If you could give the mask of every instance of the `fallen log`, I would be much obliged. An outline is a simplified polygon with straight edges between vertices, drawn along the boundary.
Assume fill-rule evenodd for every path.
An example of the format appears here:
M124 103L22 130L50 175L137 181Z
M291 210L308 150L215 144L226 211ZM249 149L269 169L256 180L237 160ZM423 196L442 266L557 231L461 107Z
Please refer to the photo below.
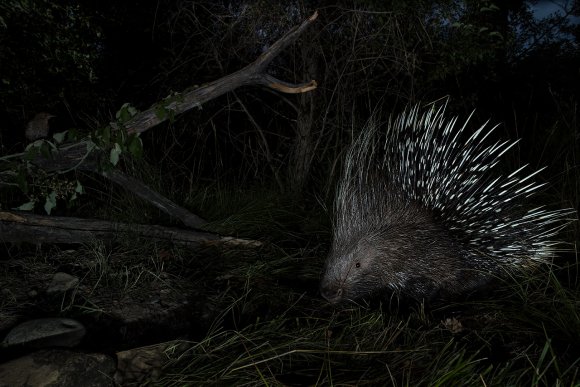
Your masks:
M38 244L47 243L82 244L91 242L95 240L113 241L121 235L133 235L155 241L163 241L181 245L198 246L238 246L257 247L262 245L259 241L220 236L212 233L153 225L130 224L94 219L87 219L72 217L46 216L17 211L0 211L0 243L13 243L26 242Z
M206 222L204 219L192 213L186 209L178 205L152 189L141 181L135 178L122 173L116 170L101 174L124 188L132 192L140 198L145 200L162 211L179 220L186 226L191 228L198 229L202 227Z

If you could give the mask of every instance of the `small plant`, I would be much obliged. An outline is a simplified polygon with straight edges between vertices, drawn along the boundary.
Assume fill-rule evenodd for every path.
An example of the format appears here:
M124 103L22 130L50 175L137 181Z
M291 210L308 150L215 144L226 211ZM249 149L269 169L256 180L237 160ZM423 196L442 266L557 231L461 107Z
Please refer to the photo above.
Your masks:
M79 195L85 193L84 187L78 179L66 175L77 167L55 170L46 170L38 166L45 159L57 159L61 151L75 147L79 147L83 153L79 157L77 166L90 158L97 158L99 172L105 173L117 167L123 155L128 155L135 158L140 158L143 153L143 145L138 133L128 133L126 125L138 112L134 107L126 102L116 114L116 121L94 131L85 137L79 138L77 131L71 130L54 134L52 139L39 139L28 145L23 153L0 158L0 178L5 186L17 186L28 200L14 209L25 211L31 211L41 203L46 213L50 215L54 209L62 203L68 208L72 206L77 200ZM108 157L102 157L101 154L108 154Z

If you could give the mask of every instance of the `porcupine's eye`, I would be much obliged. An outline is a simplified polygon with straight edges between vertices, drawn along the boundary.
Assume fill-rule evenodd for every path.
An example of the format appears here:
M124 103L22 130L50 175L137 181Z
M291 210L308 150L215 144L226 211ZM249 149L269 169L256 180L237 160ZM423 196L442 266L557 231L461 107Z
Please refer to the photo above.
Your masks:
M356 262L355 266L356 268L360 268L361 266L360 262Z

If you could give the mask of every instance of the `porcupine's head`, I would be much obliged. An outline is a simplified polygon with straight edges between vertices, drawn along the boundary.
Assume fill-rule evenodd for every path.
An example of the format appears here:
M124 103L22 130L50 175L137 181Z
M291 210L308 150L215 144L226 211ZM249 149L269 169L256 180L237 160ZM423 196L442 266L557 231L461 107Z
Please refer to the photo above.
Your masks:
M416 106L390 122L383 133L372 122L349 149L338 188L334 208L333 243L325 265L320 291L329 302L351 301L384 289L398 291L418 299L430 299L439 294L454 295L475 289L502 272L525 268L552 256L555 245L550 239L564 226L573 214L572 209L549 211L542 208L525 209L522 201L542 186L528 181L532 175L520 175L523 167L506 176L491 174L500 157L517 142L489 143L486 139L493 129L484 125L466 139L463 132L466 125L457 126L457 119L446 120L443 107L431 108L422 113Z

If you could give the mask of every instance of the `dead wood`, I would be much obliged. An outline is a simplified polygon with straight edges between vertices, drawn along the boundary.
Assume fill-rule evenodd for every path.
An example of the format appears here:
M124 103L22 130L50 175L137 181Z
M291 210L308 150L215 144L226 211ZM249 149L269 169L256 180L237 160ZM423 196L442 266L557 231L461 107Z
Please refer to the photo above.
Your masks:
M141 181L116 170L114 170L107 173L103 173L103 175L119 185L132 192L139 197L145 200L162 211L179 220L186 226L191 228L198 229L206 223L204 219L192 213L186 209L176 204L157 192L153 190Z
M99 240L112 241L121 234L130 235L154 241L164 241L183 245L202 246L241 246L256 247L262 244L257 241L220 236L212 233L181 229L156 225L150 225L128 224L95 219L85 219L73 217L43 216L24 212L2 211L0 215L0 242L7 243L27 242L36 244L49 243L81 244Z
M275 57L298 38L317 17L319 13L315 13L300 25L293 28L271 46L255 61L242 69L236 72L182 94L179 99L162 106L176 114L180 114L193 108L198 107L210 100L243 86L265 86L284 93L304 93L315 89L317 85L315 80L299 84L294 84L279 80L265 72L266 68ZM129 133L141 133L168 119L156 113L160 105L156 105L138 114L129 121L126 126Z

